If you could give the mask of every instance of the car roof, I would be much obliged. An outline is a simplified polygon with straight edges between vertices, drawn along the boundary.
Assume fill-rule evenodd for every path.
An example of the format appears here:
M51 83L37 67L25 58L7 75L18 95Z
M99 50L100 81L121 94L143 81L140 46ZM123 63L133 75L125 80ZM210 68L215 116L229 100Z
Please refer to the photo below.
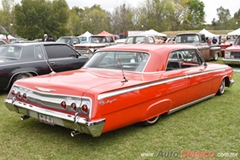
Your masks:
M173 50L190 49L198 49L194 46L182 44L130 44L126 45L125 44L121 45L115 45L107 47L102 48L97 51L120 51L132 51L145 52L149 52L153 51L155 52L159 52L159 50Z
M47 41L49 42L31 42L17 43L8 44L8 46L26 46L37 45L41 44L39 45L66 45L66 43L60 42L53 42Z

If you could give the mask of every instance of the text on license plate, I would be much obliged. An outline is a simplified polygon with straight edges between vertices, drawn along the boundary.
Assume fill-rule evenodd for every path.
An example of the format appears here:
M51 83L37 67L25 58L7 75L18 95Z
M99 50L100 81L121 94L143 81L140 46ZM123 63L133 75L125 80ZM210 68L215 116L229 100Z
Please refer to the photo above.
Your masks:
M50 125L54 125L53 118L50 116L42 114L39 114L39 121Z

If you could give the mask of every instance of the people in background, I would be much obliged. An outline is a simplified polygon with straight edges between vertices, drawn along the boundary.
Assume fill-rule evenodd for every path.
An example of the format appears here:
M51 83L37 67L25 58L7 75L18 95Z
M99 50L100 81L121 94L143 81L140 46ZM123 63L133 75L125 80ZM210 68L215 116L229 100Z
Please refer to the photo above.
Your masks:
M46 34L44 34L42 41L49 41L48 35Z
M208 45L211 45L211 41L210 40L207 36L206 38L206 43L207 41Z
M215 44L217 43L217 39L214 37L213 36L212 43Z

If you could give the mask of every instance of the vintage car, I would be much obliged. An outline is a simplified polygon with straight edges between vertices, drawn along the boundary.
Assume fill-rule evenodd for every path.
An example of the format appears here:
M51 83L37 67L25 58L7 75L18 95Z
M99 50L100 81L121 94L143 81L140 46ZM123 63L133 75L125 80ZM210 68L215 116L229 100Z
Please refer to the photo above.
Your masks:
M5 90L10 89L11 85L17 80L23 78L40 75L47 74L53 72L57 72L70 70L77 69L83 66L83 65L89 58L81 55L75 50L71 47L64 43L50 42L36 42L34 43L18 43L5 45L1 45L0 48L0 90Z
M205 61L213 60L217 61L220 56L222 56L221 53L221 49L219 45L208 45L208 42L207 44L205 34L197 33L179 33L181 34L177 34L174 42L177 44L185 44L192 45L198 48L201 54Z
M225 49L233 45L235 41L235 39L229 39L224 42L220 44L221 51L222 57L224 57L225 51Z
M66 43L71 46L75 45L76 44L80 44L81 42L80 38L76 36L63 36L61 37L55 41L57 42L61 42Z
M224 49L225 52L223 60L224 63L230 65L239 65L240 63L240 36L238 36L233 45Z
M138 34L140 35L136 35L128 36L126 40L125 39L125 44L143 44L141 43L150 44L157 44L161 43L161 40L156 38L156 37L152 35L148 35L144 34L145 35Z
M113 45L115 45L115 35L109 33L105 31L102 32L96 35L92 35L90 39L90 42L88 43L81 44L77 44L73 45L73 48L77 50L80 53L88 56L91 57L98 49Z
M161 45L143 44L133 45L117 45L103 48L98 50L92 57L81 69L46 75L19 80L14 83L5 101L5 105L10 111L14 111L23 115L22 120L32 117L37 119L41 122L51 125L59 125L67 128L72 129L71 136L81 133L89 134L95 137L99 136L103 133L107 132L133 124L138 123L145 125L151 125L156 123L161 115L169 114L214 96L223 94L225 90L225 86L229 87L234 83L233 76L233 71L231 67L221 64L206 63L201 57L197 48L189 45L169 45L165 44Z
M0 45L3 45L7 44L5 41L0 39Z

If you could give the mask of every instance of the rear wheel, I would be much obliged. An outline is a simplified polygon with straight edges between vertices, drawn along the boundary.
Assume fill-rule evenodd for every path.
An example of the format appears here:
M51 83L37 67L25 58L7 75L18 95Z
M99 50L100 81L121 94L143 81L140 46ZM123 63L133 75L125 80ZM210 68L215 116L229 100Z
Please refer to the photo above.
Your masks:
M22 74L18 74L16 77L15 81L19 79L21 79L30 77L34 76L30 73L20 73Z
M225 90L225 79L223 79L218 90L217 95L221 95L224 94Z
M149 126L154 124L158 122L160 116L156 116L156 117L149 119L141 123L145 126Z

